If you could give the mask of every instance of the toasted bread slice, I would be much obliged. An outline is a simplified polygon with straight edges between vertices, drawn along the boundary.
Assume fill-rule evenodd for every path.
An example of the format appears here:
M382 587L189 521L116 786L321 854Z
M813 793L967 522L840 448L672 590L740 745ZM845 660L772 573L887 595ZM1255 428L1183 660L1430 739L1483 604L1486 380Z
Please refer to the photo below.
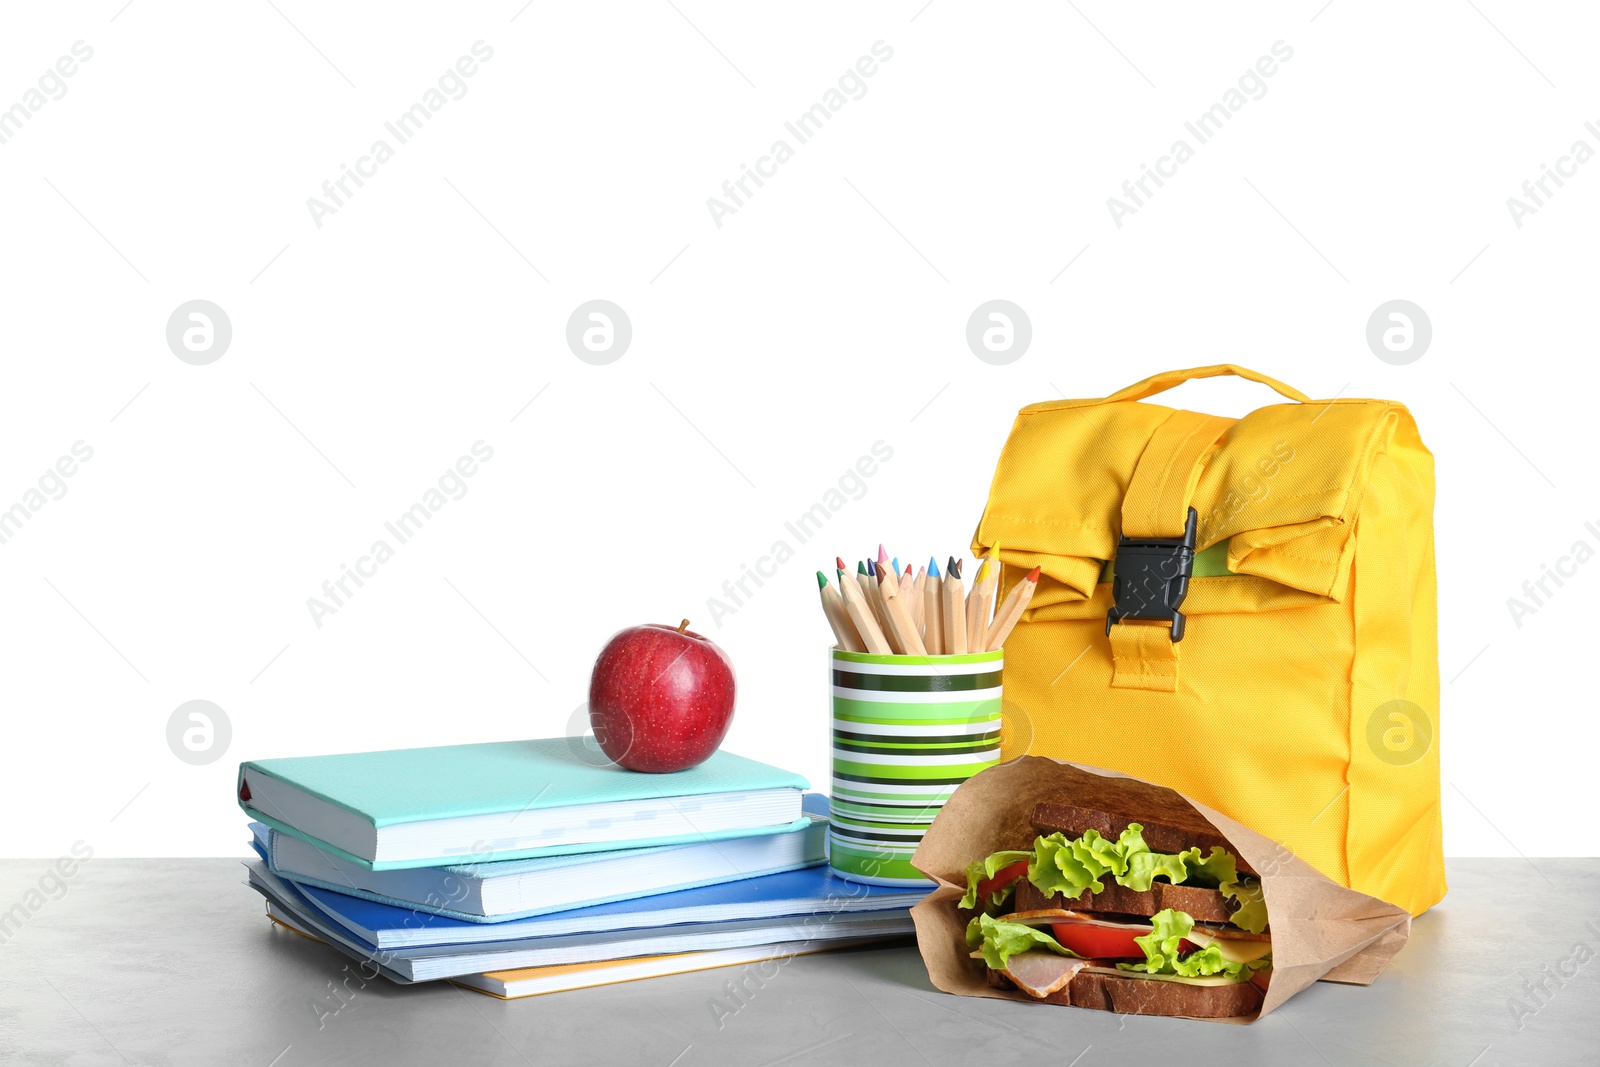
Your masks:
M1251 1015L1260 1009L1265 994L1259 987L1248 981L1219 985L1200 985L1147 978L1127 977L1102 970L1084 968L1076 971L1065 984L1044 996L1034 998L1043 1002L1068 1005L1127 1014L1208 1018L1229 1018ZM1017 989L1016 985L1001 972L987 969L988 984L994 988Z
M1036 832L1044 836L1059 831L1070 839L1079 836L1089 829L1096 829L1103 837L1114 840L1134 821L1141 825L1143 839L1153 852L1176 853L1198 846L1207 856L1213 846L1219 846L1235 855L1239 872L1254 876L1258 873L1207 820L1175 791L1138 782L1142 788L1138 797L1126 796L1096 787L1037 804L1033 810L1031 821ZM1127 786L1127 780L1100 779L1104 782L1116 781L1119 787ZM1131 810L1140 812L1136 818L1123 814Z
M1155 882L1147 892L1140 892L1118 885L1108 876L1103 879L1104 889L1099 895L1087 892L1076 898L1067 898L1059 894L1045 894L1025 879L1018 881L1012 911L1032 912L1055 908L1065 908L1076 911L1114 914L1149 918L1167 907L1182 911L1198 922L1227 923L1237 906L1215 889Z

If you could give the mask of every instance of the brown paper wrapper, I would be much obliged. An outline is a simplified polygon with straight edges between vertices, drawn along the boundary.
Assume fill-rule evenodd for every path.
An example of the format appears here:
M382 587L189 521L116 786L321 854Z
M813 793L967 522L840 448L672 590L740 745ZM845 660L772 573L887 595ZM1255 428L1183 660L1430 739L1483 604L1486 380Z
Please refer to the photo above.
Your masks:
M989 987L982 961L970 958L965 942L966 919L955 906L966 889L965 867L997 850L1025 847L1035 838L1029 817L1039 801L1069 801L1091 776L1125 781L1129 815L1137 811L1140 792L1167 788L1112 771L1035 756L1023 756L974 776L956 790L928 830L911 862L940 886L912 910L920 950L932 982L939 990L959 995L1041 1003L1023 992ZM1228 1021L1249 1022L1268 1013L1317 980L1370 985L1408 938L1411 918L1406 910L1337 884L1274 841L1208 807L1183 796L1229 844L1231 850L1259 873L1271 924L1273 975L1260 1012Z

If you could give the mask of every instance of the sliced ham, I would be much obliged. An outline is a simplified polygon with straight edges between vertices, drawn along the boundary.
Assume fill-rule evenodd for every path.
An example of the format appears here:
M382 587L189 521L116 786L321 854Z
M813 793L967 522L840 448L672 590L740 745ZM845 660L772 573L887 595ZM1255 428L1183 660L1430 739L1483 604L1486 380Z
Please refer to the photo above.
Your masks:
M1036 998L1044 998L1067 986L1075 975L1088 965L1089 961L1061 956L1051 951L1032 950L1011 956L1002 973L1021 990Z

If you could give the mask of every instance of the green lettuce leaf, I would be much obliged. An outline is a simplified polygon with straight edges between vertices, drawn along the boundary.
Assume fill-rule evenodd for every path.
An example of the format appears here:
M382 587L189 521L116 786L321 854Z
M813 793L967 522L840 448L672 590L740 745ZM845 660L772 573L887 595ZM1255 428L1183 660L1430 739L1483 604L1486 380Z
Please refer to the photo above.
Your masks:
M968 889L959 906L976 907L978 884L1018 860L1029 859L1028 880L1042 892L1074 900L1103 891L1107 874L1118 884L1142 893L1149 890L1158 877L1174 884L1190 884L1219 890L1226 898L1240 903L1230 920L1241 928L1257 934L1267 927L1267 912L1259 881L1239 875L1236 857L1221 846L1213 846L1205 857L1197 846L1176 854L1153 853L1143 839L1141 824L1131 822L1114 842L1091 829L1072 841L1059 832L1036 838L1032 852L1015 850L998 852L967 869ZM1011 886L989 895L988 910L997 911L1011 893Z
M1230 921L1240 928L1253 933L1261 933L1268 926L1268 915L1261 884L1255 879L1247 878L1237 882L1227 882L1219 887L1224 896L1240 903L1240 908L1231 915Z
M1187 864L1200 860L1199 848L1192 848L1177 854L1164 854L1145 851L1130 857L1128 876L1117 879L1120 884L1140 892L1148 891L1157 876L1164 876L1171 884L1183 884L1188 878Z
M1097 894L1103 891L1103 876L1110 873L1120 884L1129 872L1130 859L1149 851L1142 838L1140 825L1132 822L1113 843L1092 829L1070 842L1061 832L1036 838L1033 860L1028 871L1029 880L1043 892L1060 894L1069 898L1079 898L1086 889Z
M982 861L971 864L967 869L968 889L959 902L961 908L971 908L978 905L977 896L979 883L992 877L1002 869L1022 860L1031 860L1035 854L1031 851L1017 850L1004 850L992 854ZM989 900L984 902L988 907L999 908L1010 894L1013 887L1009 885L1000 890L989 894Z
M1195 857L1191 860L1194 868L1191 880L1200 885L1210 887L1221 887L1239 880L1235 856L1220 846L1213 846L1208 857L1200 860L1198 848L1189 850Z
M969 948L980 949L987 965L995 970L1004 969L1012 955L1036 949L1045 949L1066 957L1079 958L1078 954L1062 946L1046 931L1025 925L996 919L986 914L978 914L969 924L966 937Z
M1230 978L1239 978L1270 966L1270 958L1243 963L1226 961L1222 957L1220 947L1214 943L1179 959L1180 944L1193 928L1194 921L1187 913L1168 908L1151 918L1152 932L1134 939L1146 955L1145 963L1119 964L1119 969L1158 975L1172 975L1184 977L1202 977L1220 975Z

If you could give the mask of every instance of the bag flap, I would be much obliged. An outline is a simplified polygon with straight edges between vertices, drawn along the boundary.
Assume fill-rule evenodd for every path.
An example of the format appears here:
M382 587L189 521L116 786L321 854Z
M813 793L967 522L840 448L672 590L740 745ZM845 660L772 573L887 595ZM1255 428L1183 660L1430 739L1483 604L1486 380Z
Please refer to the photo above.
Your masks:
M1404 406L1385 400L1340 400L1268 405L1234 421L1206 458L1191 504L1199 514L1196 577L1231 573L1274 582L1285 596L1252 583L1211 610L1248 610L1341 599L1353 556L1354 521L1376 456L1383 451L1401 419L1411 419ZM1114 555L1120 531L1122 504L1143 450L1174 408L1132 400L1071 400L1035 404L1021 409L1002 453L972 547L981 556L998 545L1002 562L1026 568L1038 566L1051 581L1041 585L1029 617L1051 617L1050 605L1080 604L1061 615L1083 615ZM1193 585L1188 609L1203 611L1211 597L1195 602Z

